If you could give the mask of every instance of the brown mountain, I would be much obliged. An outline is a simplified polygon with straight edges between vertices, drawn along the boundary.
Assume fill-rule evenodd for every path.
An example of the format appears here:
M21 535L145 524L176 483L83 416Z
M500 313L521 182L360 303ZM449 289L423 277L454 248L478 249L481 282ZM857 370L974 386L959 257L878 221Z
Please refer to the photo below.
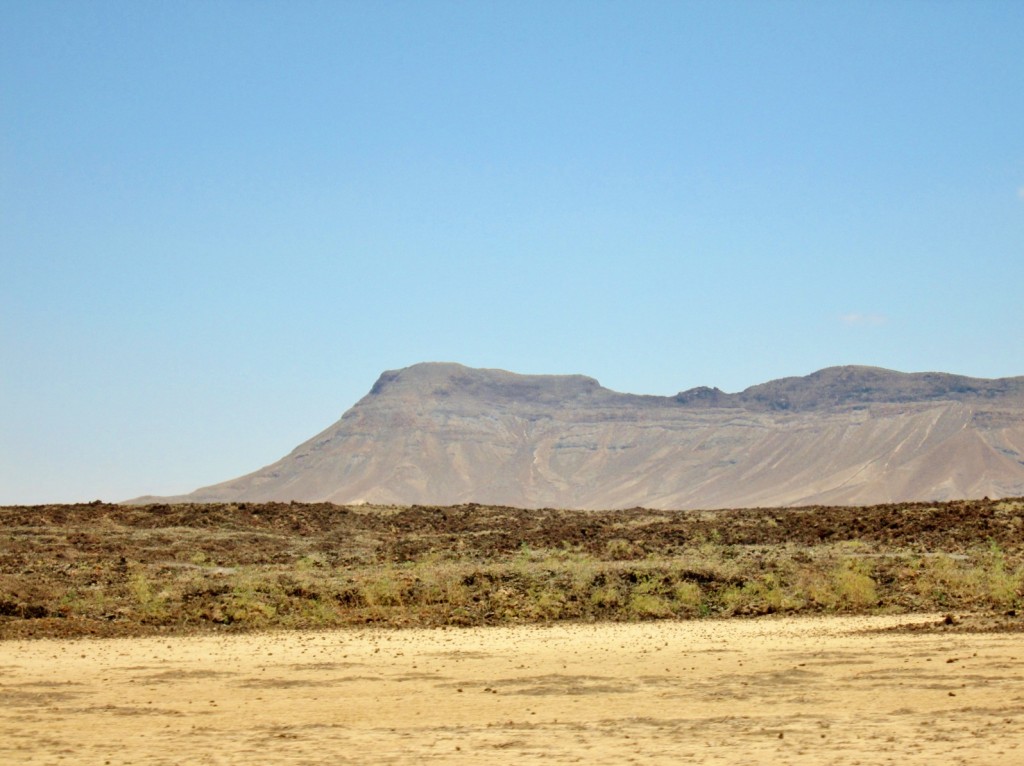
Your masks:
M139 498L133 501L330 501L338 503L451 504L472 502L532 507L611 508L640 506L668 509L825 504L869 504L894 501L1024 496L1024 377L989 380L938 373L910 374L862 366L828 368L807 376L775 380L732 395L704 386L668 398L612 392L585 376L530 376L454 364L426 363L382 374L369 393L337 422L277 462L248 475L174 498Z

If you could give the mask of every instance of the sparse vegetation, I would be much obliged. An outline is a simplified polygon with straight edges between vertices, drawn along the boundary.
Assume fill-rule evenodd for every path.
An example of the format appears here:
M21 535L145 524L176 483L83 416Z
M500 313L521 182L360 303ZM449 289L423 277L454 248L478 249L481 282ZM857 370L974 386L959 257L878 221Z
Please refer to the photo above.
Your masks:
M1024 606L1024 544L1019 533L1022 504L1017 501L933 505L680 513L633 511L598 513L463 506L455 508L348 508L283 504L130 508L96 505L0 509L6 540L0 552L0 635L118 634L207 629L307 628L371 623L391 626L497 624L563 620L612 621L740 616L778 613L978 610L1012 614Z

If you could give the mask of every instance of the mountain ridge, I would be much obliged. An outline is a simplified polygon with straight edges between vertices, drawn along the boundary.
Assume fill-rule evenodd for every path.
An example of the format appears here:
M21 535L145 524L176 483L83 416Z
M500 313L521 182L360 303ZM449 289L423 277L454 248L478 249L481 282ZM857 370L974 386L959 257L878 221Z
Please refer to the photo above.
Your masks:
M501 370L428 362L382 373L366 395L333 424L274 463L245 476L171 498L140 497L128 502L282 500L444 505L471 502L537 507L615 508L641 505L654 508L710 508L751 505L847 504L1024 495L1024 377L987 379L940 373L906 373L866 366L829 367L806 376L777 379L732 394L701 386L668 397L614 392L585 375L523 375Z
M577 388L579 394L600 392L605 395L626 397L633 401L671 399L680 404L695 404L715 406L780 409L802 409L849 403L896 403L946 398L959 401L969 397L990 398L1003 395L1024 395L1024 376L994 379L977 378L941 372L906 373L878 367L855 365L827 367L805 376L791 376L753 385L739 392L729 394L716 387L701 386L680 392L672 397L624 393L605 388L594 378L582 375L523 375L499 369L473 368L450 362L426 362L382 373L369 393L380 394L394 381L445 381L470 391L483 389L521 399L533 388L546 388L553 394Z

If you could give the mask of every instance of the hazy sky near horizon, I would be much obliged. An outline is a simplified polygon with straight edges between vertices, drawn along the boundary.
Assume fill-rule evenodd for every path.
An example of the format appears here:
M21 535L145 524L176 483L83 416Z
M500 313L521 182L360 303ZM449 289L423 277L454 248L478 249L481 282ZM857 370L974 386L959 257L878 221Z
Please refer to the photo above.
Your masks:
M184 492L258 469L326 427L367 392L380 372L426 360L529 373L584 373L615 390L668 395L701 384L732 390L837 364L868 364L908 371L940 370L982 377L1024 376L1024 3L1018 2L217 2L10 2L0 13L0 504L92 500Z

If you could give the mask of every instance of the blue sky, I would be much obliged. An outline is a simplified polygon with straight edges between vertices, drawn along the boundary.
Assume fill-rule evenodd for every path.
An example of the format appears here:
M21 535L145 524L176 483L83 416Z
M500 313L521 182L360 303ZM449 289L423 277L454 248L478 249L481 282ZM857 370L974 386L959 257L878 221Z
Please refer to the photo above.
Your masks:
M59 2L11 0L0 15L0 503L92 500L183 492L257 469L330 424L366 393L380 372L432 359L531 373L585 373L616 390L667 395L701 384L731 390L836 364L870 364L908 371L941 370L983 377L1024 376L1024 2L967 2Z

